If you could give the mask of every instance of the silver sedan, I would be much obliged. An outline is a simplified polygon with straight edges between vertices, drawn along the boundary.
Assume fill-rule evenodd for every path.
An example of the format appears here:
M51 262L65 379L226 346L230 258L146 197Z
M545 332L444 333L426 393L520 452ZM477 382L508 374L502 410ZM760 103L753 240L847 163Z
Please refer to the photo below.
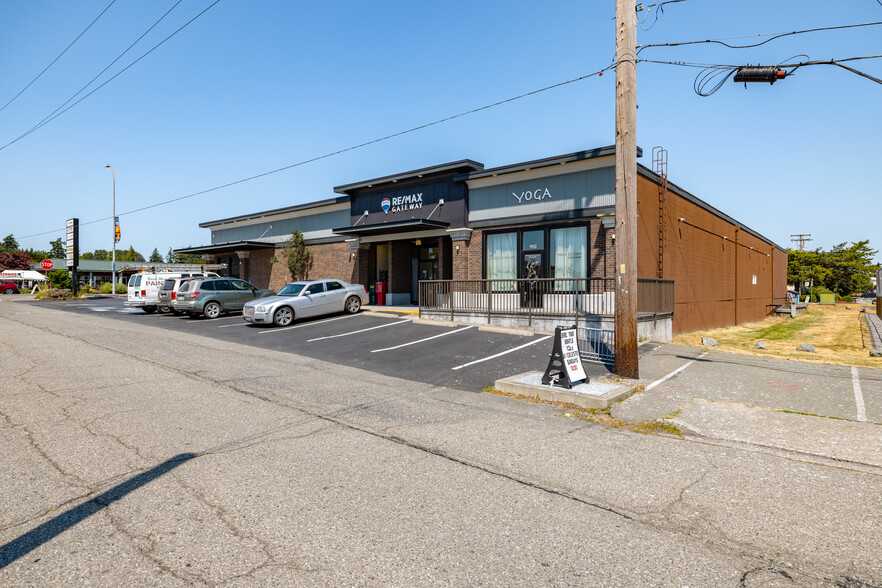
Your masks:
M278 326L287 326L294 322L295 318L303 318L344 311L353 314L358 312L368 299L367 290L363 285L350 284L341 280L323 279L319 280L300 281L289 284L275 295L250 301L245 304L243 311L244 321L254 324L272 324Z

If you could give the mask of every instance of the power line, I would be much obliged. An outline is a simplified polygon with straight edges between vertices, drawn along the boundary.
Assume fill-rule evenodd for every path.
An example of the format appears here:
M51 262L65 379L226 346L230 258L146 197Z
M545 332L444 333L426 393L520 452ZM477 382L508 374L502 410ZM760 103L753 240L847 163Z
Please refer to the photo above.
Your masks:
M645 9L649 10L643 20L637 19L638 24L642 30L647 31L653 28L660 19L664 12L664 5L686 1L684 0L668 0L660 3L651 4L645 7L641 4L638 4L637 8L638 12ZM652 23L648 26L643 26L652 14L655 16ZM877 0L881 2L882 0Z
M645 49L650 48L679 46L714 43L719 44L734 49L741 49L757 47L782 37L809 33L822 31L837 30L882 25L882 21L855 24L832 26L778 33L762 34L736 37L678 42L651 44L639 46L637 52L638 54ZM771 37L761 42L747 45L735 45L727 43L724 41L738 39L757 38L760 37ZM881 3L882 0L876 0Z
M0 113L13 102L33 84L53 65L80 39L115 2L117 0L112 0L87 27L48 65L29 83L8 102L0 109Z
M158 43L127 66L115 74L91 91L59 112L50 117L15 139L0 147L0 151L8 147L42 127L51 122L93 94L112 81L162 45L205 13L221 1L215 0L214 2L164 39Z
M49 119L73 100L126 54L141 40L180 4L184 0L179 0L156 21L137 39L117 57L65 102L51 113L45 117L19 138L22 138L33 132L49 121Z
M613 64L602 69L576 78L554 84L466 111L365 142L265 172L196 192L167 200L118 214L117 216L125 216L223 189L244 183L341 154L385 141L437 125L459 118L486 110L589 78L596 76L602 76L604 72L614 68ZM22 240L35 237L63 232L64 228L23 236ZM80 222L80 227L108 220L113 217L105 217L85 222Z
M873 55L827 60L813 60L796 63L783 63L776 66L753 66L698 63L678 61L668 61L639 59L638 62L643 62L676 66L701 68L704 70L698 74L694 83L694 91L701 96L707 97L717 92L729 78L740 70L744 69L771 68L781 70L790 70L778 75L778 79L791 75L801 67L820 65L832 65L840 67L882 85L882 80L852 67L843 64L850 61L882 58L882 55ZM708 91L707 86L711 86Z

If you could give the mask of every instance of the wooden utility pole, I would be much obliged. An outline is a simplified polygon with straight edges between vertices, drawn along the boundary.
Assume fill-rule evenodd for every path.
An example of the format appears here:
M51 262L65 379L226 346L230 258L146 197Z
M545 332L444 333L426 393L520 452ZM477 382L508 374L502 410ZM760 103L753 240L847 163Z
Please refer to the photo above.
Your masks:
M636 81L636 7L633 0L616 0L616 71L615 218L616 231L615 240L616 263L615 320L615 374L627 378L639 378L637 351L637 208Z

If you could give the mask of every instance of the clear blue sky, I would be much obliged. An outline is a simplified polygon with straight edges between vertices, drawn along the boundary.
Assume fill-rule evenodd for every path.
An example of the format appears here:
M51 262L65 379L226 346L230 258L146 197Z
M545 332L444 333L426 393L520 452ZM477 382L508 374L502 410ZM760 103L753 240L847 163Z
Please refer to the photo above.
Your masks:
M614 73L610 72L393 139L214 192L132 214L126 212L273 170L599 70L614 57L614 1L525 0L417 2L223 0L134 66L56 120L0 151L0 237L13 233L23 247L47 248L71 216L85 222L111 216L111 165L115 168L117 213L121 215L122 249L132 245L143 254L210 242L209 230L197 228L199 222L329 198L334 186L464 158L497 166L614 143ZM669 150L669 179L782 246L792 246L790 234L811 233L811 248L864 239L882 248L878 142L882 134L882 86L833 66L806 67L776 85L728 83L707 99L692 92L696 69L641 63L638 68L638 143L646 153L641 162L648 166L653 145ZM732 37L882 20L882 6L875 0L821 1L687 0L669 5L651 31L638 31L638 44ZM119 0L39 80L0 113L0 146L8 144L61 105L174 5L174 0ZM0 4L0 108L48 65L106 7L110 0L6 0ZM641 58L728 64L771 64L811 60L882 54L882 26L791 36L751 49L734 50L712 45L646 49ZM183 0L161 23L90 88L106 80L211 4L213 0ZM81 228L81 251L112 247L112 224L110 220ZM882 59L850 63L857 68L882 78Z

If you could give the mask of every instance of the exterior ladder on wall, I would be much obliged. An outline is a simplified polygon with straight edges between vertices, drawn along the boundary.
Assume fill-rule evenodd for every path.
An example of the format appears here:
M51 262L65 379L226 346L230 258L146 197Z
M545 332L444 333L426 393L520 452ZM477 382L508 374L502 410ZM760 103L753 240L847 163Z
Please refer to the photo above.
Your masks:
M661 181L659 186L658 221L658 259L657 278L664 278L663 268L664 252L666 233L666 197L668 181L668 151L661 146L657 146L652 148L652 171L658 176Z

